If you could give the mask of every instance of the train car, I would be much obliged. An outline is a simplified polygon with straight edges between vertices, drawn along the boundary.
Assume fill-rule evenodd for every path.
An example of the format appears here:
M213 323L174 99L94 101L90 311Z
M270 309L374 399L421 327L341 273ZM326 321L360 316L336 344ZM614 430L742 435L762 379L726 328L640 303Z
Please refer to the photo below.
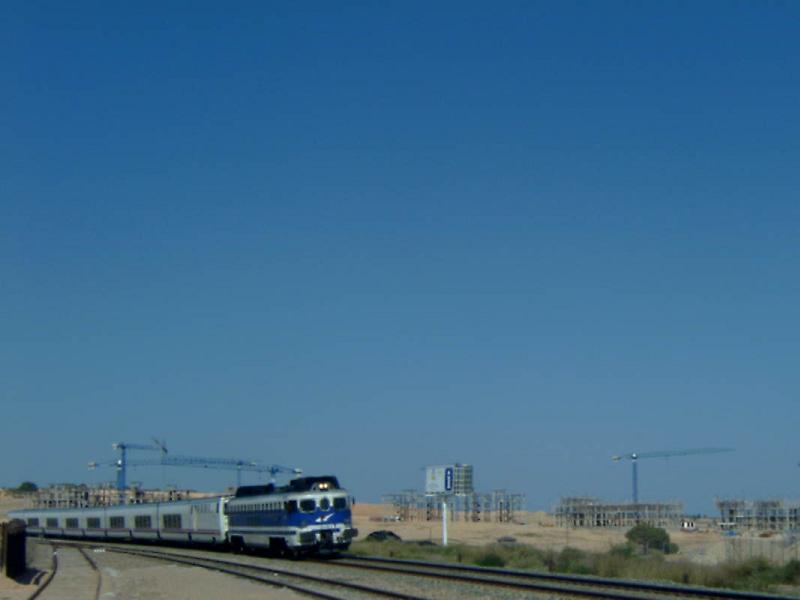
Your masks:
M227 543L227 518L223 507L230 497L212 497L182 501L119 505L104 507L57 509L30 509L9 512L9 518L25 521L29 534L51 537L149 541L166 541L188 543L219 544Z
M274 552L295 555L346 550L357 533L352 524L352 500L333 475L317 477L303 477L292 480L287 486L277 487L273 485L239 487L234 497L224 506L228 519L228 538L233 548L264 548Z

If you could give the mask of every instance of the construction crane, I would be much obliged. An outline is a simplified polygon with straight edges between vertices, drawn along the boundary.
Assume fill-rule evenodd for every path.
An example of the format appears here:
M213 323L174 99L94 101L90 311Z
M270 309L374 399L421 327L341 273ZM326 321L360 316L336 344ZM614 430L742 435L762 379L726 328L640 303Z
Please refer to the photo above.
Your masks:
M612 456L611 459L616 462L626 459L630 460L632 465L632 479L633 503L638 505L638 460L646 458L665 458L677 456L682 456L704 454L711 454L731 452L735 449L729 448L712 448L702 448L679 450L661 451L657 451L638 453L634 452L625 454Z
M117 479L116 486L118 490L123 490L127 488L127 467L131 464L128 458L128 450L156 451L161 452L162 457L167 455L167 450L165 442L153 438L154 444L142 444L122 442L117 442L112 444L112 449L119 451L119 458L113 461L107 462L89 462L89 468L94 470L97 466L106 465L115 466L117 470Z
M94 461L89 463L89 469L95 469L100 466L114 466L117 470L117 490L124 491L127 487L127 467L154 466L161 466L205 468L237 471L237 487L241 485L241 475L242 471L261 473L269 473L273 483L277 474L282 473L297 475L302 474L302 469L272 464L268 465L257 461L245 459L199 457L192 456L170 455L166 447L166 443L153 438L155 443L151 445L145 444L116 443L111 446L120 452L119 458L111 461ZM159 451L162 456L157 459L128 459L127 450L140 450Z
M252 460L223 458L217 458L166 455L158 465L195 468L206 468L228 470L237 470L237 487L241 485L241 475L243 471L259 473L269 473L273 484L277 474L282 473L297 475L302 474L302 469L272 464L268 465Z

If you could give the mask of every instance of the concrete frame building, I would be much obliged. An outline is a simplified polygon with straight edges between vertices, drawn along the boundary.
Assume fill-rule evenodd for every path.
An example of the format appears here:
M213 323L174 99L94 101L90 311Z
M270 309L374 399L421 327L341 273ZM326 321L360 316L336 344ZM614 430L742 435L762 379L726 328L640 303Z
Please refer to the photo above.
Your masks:
M740 499L717 499L716 504L720 512L720 526L725 529L735 529L765 531L779 531L792 530L800 528L800 502L777 499L748 500Z
M566 528L629 528L643 522L660 527L680 527L683 510L683 505L679 502L653 503L607 503L593 497L563 497L555 510L555 516L556 526Z

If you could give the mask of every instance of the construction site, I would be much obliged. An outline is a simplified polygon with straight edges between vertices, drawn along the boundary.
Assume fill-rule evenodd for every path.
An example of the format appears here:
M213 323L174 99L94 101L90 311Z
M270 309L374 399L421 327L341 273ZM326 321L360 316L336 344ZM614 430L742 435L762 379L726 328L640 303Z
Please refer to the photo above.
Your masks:
M586 496L574 496L562 497L554 512L555 526L563 528L629 528L640 523L647 523L657 527L676 528L682 526L683 504L677 500L641 502L639 498L639 461L643 459L670 459L674 457L714 454L732 452L730 448L707 447L690 449L646 452L631 452L612 456L612 461L616 462L629 461L631 465L631 478L632 502L605 502L596 497Z
M716 505L720 513L720 528L731 530L778 531L797 530L800 526L800 502L777 499L746 500L742 499L716 499Z
M29 496L33 508L84 508L102 506L112 506L120 504L138 504L156 502L168 502L182 500L203 495L187 490L170 489L164 490L146 490L134 485L122 490L111 484L102 484L94 486L83 484L60 484L41 488Z
M681 502L617 503L607 503L593 497L564 497L556 507L554 513L556 526L566 528L629 528L643 522L660 527L671 528L680 526L683 514L683 506Z
M484 493L474 491L473 465L457 464L452 465L453 478L452 493L448 494L448 519L452 521L477 522L514 522L516 513L524 509L525 501L524 494L498 490ZM442 519L442 495L410 489L397 493L384 494L381 498L382 504L392 505L393 513L386 518L407 521L437 521Z
M120 442L111 445L118 454L117 458L88 462L89 470L105 467L116 469L116 481L112 483L102 483L94 485L80 484L57 484L41 488L27 498L33 508L81 508L157 502L169 502L210 495L170 486L166 489L144 489L140 483L128 482L128 469L138 467L166 467L195 468L236 471L236 487L241 486L242 473L254 473L260 476L268 476L273 480L279 473L291 476L302 474L302 469L263 463L255 460L236 458L216 458L169 454L164 441L153 438L153 443L147 444ZM148 452L157 454L155 458L131 458L131 452ZM235 488L231 485L226 492L232 493Z

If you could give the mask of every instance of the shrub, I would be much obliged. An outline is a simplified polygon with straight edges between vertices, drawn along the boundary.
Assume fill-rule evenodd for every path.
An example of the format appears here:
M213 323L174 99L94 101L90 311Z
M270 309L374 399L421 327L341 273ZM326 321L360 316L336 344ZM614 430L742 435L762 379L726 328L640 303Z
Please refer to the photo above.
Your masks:
M475 560L476 565L486 567L504 567L506 564L506 560L501 556L495 552L490 550L478 556Z
M591 574L593 570L590 563L588 553L575 548L565 547L559 554L555 562L555 570L559 572L583 574Z
M618 557L629 558L634 555L634 546L629 543L612 546L609 552L609 555Z
M782 567L780 575L780 580L786 584L796 584L800 583L800 561L795 559L791 560Z
M626 533L626 537L630 543L634 544L640 547L643 553L647 553L651 549L661 550L665 553L674 553L678 551L677 545L671 543L669 535L663 528L655 527L647 523L639 523Z

